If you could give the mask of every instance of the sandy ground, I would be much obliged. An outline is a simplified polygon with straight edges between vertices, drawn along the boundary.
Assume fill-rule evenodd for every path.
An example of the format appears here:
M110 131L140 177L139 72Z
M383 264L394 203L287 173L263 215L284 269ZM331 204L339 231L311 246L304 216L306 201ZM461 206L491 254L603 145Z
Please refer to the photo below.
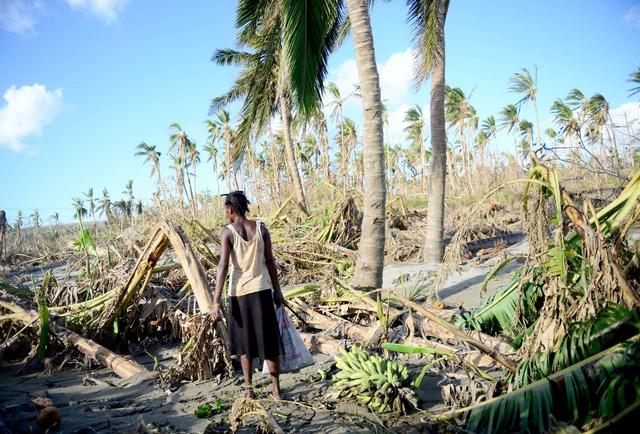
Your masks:
M118 433L137 432L140 426L153 426L158 432L203 433L223 432L230 407L240 391L241 375L222 381L185 382L175 390L163 390L154 379L137 378L131 381L120 379L107 369L72 368L68 366L50 373L38 372L27 374L18 374L19 366L5 366L0 372L0 434L11 433L43 432L36 424L37 411L31 401L34 396L48 396L60 410L62 423L57 433ZM268 378L260 373L254 379L259 397L286 432L325 433L403 432L431 432L433 428L420 411L400 419L395 416L377 417L362 407L344 400L331 398L331 382L313 380L319 369L328 369L332 363L332 357L316 354L317 364L295 373L282 374L281 380L287 401L277 402L269 398L270 390ZM490 284L486 292L481 291L481 284L493 266L505 256L517 256L527 252L526 240L508 247L500 257L492 258L480 265L467 264L448 278L440 292L442 299L449 305L463 305L467 308L478 306L486 296L509 279L509 275L521 265L517 260L501 271ZM400 275L409 274L414 280L438 267L432 264L390 264L384 270L384 286L389 287ZM418 393L421 409L433 410L441 405L439 378L426 376ZM223 404L223 411L209 419L198 419L193 413L199 405L206 403L214 404L219 398ZM174 348L158 348L153 351L166 369L173 363ZM154 363L148 356L136 359L152 371ZM248 426L239 432L255 432L255 426ZM420 369L417 365L412 370L415 376Z
M59 409L62 422L58 433L126 433L137 432L142 424L166 432L182 433L224 432L226 418L231 405L240 392L241 376L221 381L185 382L175 391L162 390L153 379L122 380L106 369L87 370L81 368L67 369L51 374L39 373L16 375L17 367L11 367L0 372L0 397L0 433L13 433L43 432L36 423L37 411L30 401L33 397L47 395ZM406 424L400 432L419 432L429 424L422 422L419 412L401 420L391 416L379 419L360 406L330 397L331 387L328 381L314 381L313 377L319 369L328 369L332 363L331 357L316 354L316 364L295 373L282 374L281 380L286 400L278 403L270 398L270 386L268 377L258 373L254 379L257 393L264 407L268 409L286 432L325 433L351 433L382 432L383 425ZM429 408L440 403L436 377L426 377L419 392L422 407ZM198 419L193 413L200 404L215 402L222 399L223 411L209 419ZM167 367L171 362L170 349L159 352ZM246 426L238 432L255 432L255 426ZM151 368L151 360L137 359ZM409 424L413 430L407 431Z

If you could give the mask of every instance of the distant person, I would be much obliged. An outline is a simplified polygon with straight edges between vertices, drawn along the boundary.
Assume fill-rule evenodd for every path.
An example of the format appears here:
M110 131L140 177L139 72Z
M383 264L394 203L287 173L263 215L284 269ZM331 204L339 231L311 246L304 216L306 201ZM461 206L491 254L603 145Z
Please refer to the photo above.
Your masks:
M220 300L231 259L231 276L228 288L230 299L230 314L228 319L231 353L240 357L244 380L242 396L253 398L252 377L252 363L254 359L266 360L271 379L274 399L282 399L279 381L279 356L284 353L274 307L283 305L284 300L280 287L272 251L270 233L262 222L246 218L249 202L243 192L235 191L225 195L225 214L230 224L225 227L221 234L221 250L214 296L214 318L221 318Z

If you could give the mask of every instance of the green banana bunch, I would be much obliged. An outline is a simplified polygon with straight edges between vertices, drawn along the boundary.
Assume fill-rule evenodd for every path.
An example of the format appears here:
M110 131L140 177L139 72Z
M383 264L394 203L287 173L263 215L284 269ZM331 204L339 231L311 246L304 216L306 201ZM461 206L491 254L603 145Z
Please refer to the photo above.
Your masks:
M350 348L350 352L340 347L340 355L333 356L339 370L334 376L334 387L339 391L341 396L349 398L355 398L362 404L368 406L371 410L381 413L402 410L404 404L399 391L409 384L409 373L406 366L387 359L377 354L371 355L360 346L355 345Z

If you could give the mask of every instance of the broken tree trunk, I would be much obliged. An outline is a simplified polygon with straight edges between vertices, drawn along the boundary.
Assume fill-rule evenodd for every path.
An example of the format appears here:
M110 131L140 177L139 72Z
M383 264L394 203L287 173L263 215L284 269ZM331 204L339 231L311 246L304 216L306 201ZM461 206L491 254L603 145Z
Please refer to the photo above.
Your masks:
M53 323L49 323L49 330L57 335L60 339L66 339L83 353L97 362L111 369L119 376L123 378L130 378L148 372L145 367L132 360L128 359L113 352L91 340L82 337L76 333ZM0 301L0 306L18 314L19 320L25 324L36 325L40 321L37 312L33 310L26 310L14 304Z
M121 316L126 310L135 294L139 292L139 287L142 281L142 290L148 282L153 272L153 269L168 245L170 241L159 227L154 232L141 254L129 277L126 284L112 297L110 303L103 312L99 323L97 329L96 335L100 336L105 333L112 324L114 320Z
M206 313L210 313L213 306L213 296L208 284L207 278L205 272L197 258L189 240L183 230L169 221L165 221L162 225L162 230L172 246L190 284L201 312Z

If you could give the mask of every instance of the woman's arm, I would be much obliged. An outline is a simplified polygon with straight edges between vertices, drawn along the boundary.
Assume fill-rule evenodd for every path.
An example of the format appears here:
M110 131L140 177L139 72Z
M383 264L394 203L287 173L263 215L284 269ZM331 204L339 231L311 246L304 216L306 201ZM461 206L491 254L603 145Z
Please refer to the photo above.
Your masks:
M231 234L230 229L224 228L220 235L221 243L220 258L217 271L215 292L214 293L214 313L217 315L219 311L221 295L227 277L230 254L233 247L231 239Z
M276 265L273 256L272 247L272 243L269 231L263 223L261 229L265 247L264 251L265 255L265 261L273 288L274 296L274 302L278 307L284 303L284 298L282 294L278 278Z

